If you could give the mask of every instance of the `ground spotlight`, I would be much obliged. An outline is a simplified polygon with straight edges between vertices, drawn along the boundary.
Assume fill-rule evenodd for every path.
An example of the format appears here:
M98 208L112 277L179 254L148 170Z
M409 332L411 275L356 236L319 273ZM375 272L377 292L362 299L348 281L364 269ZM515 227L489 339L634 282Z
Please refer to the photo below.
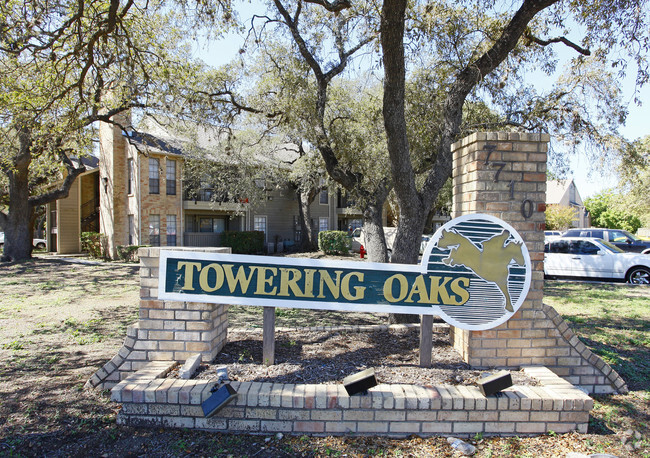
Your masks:
M375 374L374 369L370 368L344 378L343 384L349 396L359 393L365 392L378 384Z

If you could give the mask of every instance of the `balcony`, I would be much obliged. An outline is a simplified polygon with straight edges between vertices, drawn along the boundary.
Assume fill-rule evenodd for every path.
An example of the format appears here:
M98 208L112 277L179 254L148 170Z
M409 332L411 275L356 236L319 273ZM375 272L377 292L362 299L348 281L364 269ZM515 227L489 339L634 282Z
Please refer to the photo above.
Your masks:
M183 235L183 242L184 246L189 247L214 247L221 246L222 235L221 233L205 232L185 232Z
M248 204L248 199L242 199L230 196L226 193L208 189L201 189L196 194L187 192L184 193L183 209L188 210L199 210L220 211L229 212L240 211L244 206ZM197 246L214 246L212 245L194 245Z

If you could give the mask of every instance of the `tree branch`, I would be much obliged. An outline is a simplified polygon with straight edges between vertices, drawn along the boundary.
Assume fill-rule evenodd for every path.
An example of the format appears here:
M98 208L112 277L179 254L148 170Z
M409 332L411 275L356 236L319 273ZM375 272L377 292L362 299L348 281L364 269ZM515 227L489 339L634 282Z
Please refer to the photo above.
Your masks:
M591 55L591 51L576 44L572 42L565 37L558 37L547 40L542 39L533 35L531 31L528 28L524 34L524 38L531 42L535 43L541 46L546 46L557 43L562 43L567 46L572 48L582 55L589 56Z
M467 96L485 76L489 74L505 60L524 34L530 22L536 14L554 4L560 0L525 0L521 6L503 30L501 34L490 48L474 62L470 64L460 71L450 88L444 104L441 140L437 153L434 166L426 180L421 192L424 201L430 201L440 190L451 173L452 162L451 145L459 133L462 120L462 108ZM442 169L443 173L439 173Z
M64 151L60 151L59 154L61 160L65 166L68 173L63 182L58 188L40 195L28 197L29 204L32 208L67 197L71 186L79 175L86 171L85 166L80 161L80 167L75 167L74 165L68 156Z
M305 0L306 3L310 3L319 5L323 7L327 10L331 12L339 12L343 10L351 7L351 2L348 0L335 0L330 2L326 0Z

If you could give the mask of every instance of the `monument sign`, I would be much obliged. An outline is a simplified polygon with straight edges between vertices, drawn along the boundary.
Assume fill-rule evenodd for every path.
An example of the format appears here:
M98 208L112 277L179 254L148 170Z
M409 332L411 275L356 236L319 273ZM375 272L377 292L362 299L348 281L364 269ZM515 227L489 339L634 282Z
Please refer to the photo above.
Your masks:
M454 219L439 229L429 243L419 265L391 264L348 261L333 261L296 258L181 252L161 250L159 298L168 300L345 311L437 315L450 324L464 329L485 330L505 322L522 304L530 287L531 263L524 241L511 226L495 217L483 214L472 214Z

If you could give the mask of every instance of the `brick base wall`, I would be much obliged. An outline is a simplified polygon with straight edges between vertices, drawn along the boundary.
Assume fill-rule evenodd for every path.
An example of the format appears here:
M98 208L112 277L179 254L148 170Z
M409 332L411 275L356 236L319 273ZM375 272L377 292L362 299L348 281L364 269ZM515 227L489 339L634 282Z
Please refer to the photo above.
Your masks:
M112 387L132 373L142 368L150 361L183 361L200 352L204 361L212 361L227 342L228 305L190 302L166 301L158 300L159 248L139 248L141 293L138 322L127 329L127 334L123 346L117 354L88 380L86 387L107 389ZM174 248L175 250L225 253L231 253L230 248Z
M450 434L458 436L491 435L535 435L552 431L559 433L574 431L586 433L593 400L583 392L543 367L529 367L524 369L528 375L538 380L539 386L513 386L496 395L484 397L476 386L451 386L379 385L370 389L368 394L349 396L342 385L303 385L249 382L232 382L231 386L238 392L237 398L210 418L205 418L200 404L210 396L216 382L208 380L184 380L163 378L176 363L160 361L151 363L112 388L111 399L123 404L117 422L123 425L157 427L163 426L228 432L269 433L277 432L316 435L377 435L403 437L413 434L424 436Z

